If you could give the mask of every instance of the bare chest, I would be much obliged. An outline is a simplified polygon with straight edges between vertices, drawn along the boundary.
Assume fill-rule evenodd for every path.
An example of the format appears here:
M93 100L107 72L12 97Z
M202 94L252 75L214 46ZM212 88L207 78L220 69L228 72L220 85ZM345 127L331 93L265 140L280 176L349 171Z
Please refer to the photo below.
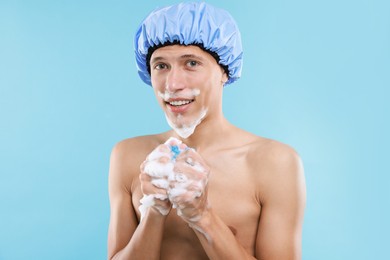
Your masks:
M211 171L208 186L208 200L213 210L233 232L238 240L250 253L254 252L258 224L260 216L261 208L257 198L257 189L252 177L253 175L248 167L244 164L238 161L235 163L229 162L209 163ZM194 259L207 259L199 241L194 232L181 218L177 216L176 210L172 209L167 218L165 225L164 238L162 246L162 254L172 255L172 250L176 250L174 255L183 255L188 259L188 255L194 256ZM139 218L139 213L138 208L140 204L139 202L142 197L142 193L138 182L133 191L132 202Z

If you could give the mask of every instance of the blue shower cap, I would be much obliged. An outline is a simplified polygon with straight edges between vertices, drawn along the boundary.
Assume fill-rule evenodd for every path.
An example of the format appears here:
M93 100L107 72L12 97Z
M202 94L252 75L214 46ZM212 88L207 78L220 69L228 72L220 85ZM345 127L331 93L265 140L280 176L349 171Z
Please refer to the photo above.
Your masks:
M140 25L136 33L134 41L136 61L139 76L146 84L151 85L151 79L147 57L149 50L167 44L177 43L185 45L200 45L207 51L218 55L220 65L228 69L228 80L225 84L229 84L240 78L242 67L242 46L240 32L233 18L227 11L216 8L204 2L195 2L193 3L182 3L158 9L152 12Z

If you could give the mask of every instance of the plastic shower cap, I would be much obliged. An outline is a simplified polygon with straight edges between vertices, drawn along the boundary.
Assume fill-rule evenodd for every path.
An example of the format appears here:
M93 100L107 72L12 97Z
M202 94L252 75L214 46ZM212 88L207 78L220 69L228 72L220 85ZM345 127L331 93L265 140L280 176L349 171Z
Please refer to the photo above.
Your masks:
M233 18L227 11L216 8L204 2L194 2L192 3L182 3L158 9L152 12L140 25L136 33L134 41L136 60L139 75L146 84L151 85L151 79L148 67L149 60L147 60L149 49L171 43L177 43L185 45L201 45L205 50L217 54L219 58L219 64L228 69L228 80L225 84L229 84L240 78L242 67L242 49L241 36L238 28Z

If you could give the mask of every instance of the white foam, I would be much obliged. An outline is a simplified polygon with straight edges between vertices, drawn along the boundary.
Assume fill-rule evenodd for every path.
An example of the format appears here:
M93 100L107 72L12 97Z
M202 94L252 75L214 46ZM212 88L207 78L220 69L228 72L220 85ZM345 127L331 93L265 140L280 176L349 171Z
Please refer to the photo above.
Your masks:
M187 138L193 134L195 130L195 128L199 125L206 115L207 113L207 109L202 109L202 110L198 117L197 117L191 122L185 124L181 122L183 117L180 113L177 117L176 119L177 123L173 122L165 113L166 119L169 125L179 136L183 138Z
M192 89L191 90L191 94L195 97L199 95L200 93L200 89L196 88Z
M175 176L175 181L180 182L178 183L183 183L188 181L188 177L185 175L180 173L176 173Z
M176 119L176 123L174 122L165 114L167 121L169 125L179 136L183 138L187 138L194 133L196 126L199 125L207 113L207 109L202 109L201 113L194 119L189 123L183 124L182 120L183 116L179 113ZM174 93L167 90L163 93L163 92L158 91L158 96L166 102L173 98L194 99L200 95L200 89L194 88L186 92L184 91L179 93ZM188 118L185 119L188 120Z
M169 137L165 143L163 144L172 145L178 145L182 144L182 141L174 137Z
M205 231L198 226L192 223L189 223L189 226L194 229L201 233L206 239L210 245L212 243L212 239L211 238Z
M168 101L171 96L172 95L168 92L167 91L163 93L159 91L158 92L158 96L162 98L164 101Z
M163 215L167 215L169 213L169 209L165 207L159 206L155 204L155 199L164 200L168 199L167 195L159 194L151 194L149 195L145 195L141 198L140 203L139 209L141 217L141 222L145 215L148 208L153 206L155 208Z
M196 171L205 173L207 171L202 167L204 166L202 166L198 163L197 163L192 166Z
M164 200L169 199L172 203L173 207L177 209L177 213L179 216L183 215L181 208L185 208L183 206L179 209L177 202L178 197L185 195L186 202L190 202L195 199L201 196L207 184L207 179L197 181L187 177L187 176L182 173L177 173L173 171L175 162L173 153L162 152L156 148L152 153L148 155L144 168L144 172L152 178L151 183L155 186L167 190L167 195L161 194L144 195L140 202L141 204L139 208L141 215L141 220L149 207L154 207L163 215L167 215L170 209L162 206L155 205L155 199ZM166 145L171 146L175 145L179 146L183 142L178 139L171 137L165 143ZM205 169L199 164L190 160L192 168L199 172L205 172ZM197 215L188 220L194 222L199 220L201 216ZM162 157L167 157L171 160L167 162L160 162ZM182 152L187 148L185 145L185 148L181 147L180 152ZM196 190L192 189L196 186Z
M174 187L169 189L169 198L171 201L175 199L175 198L184 194L188 191L187 187L183 185L177 185Z
M169 158L169 155L168 154L158 150L155 150L147 156L147 160L150 161L158 159L162 157L166 157Z
M174 165L172 162L162 163L161 163L157 161L150 161L146 163L144 169L145 173L152 177L156 177L161 178L167 176L169 176L173 171Z
M152 179L151 182L154 186L159 187L157 188L168 189L169 187L169 183L167 179Z
M144 195L141 199L140 201L141 205L139 207L140 214L141 216L141 222L146 213L147 209L155 204L154 201L154 196L152 195Z
M194 88L190 90L189 93L181 92L179 94L165 90L165 93L158 91L158 96L167 102L169 99L174 98L195 99L194 98L200 94L200 89L196 88Z
M168 214L170 210L171 209L161 206L154 206L160 213L160 214L165 216L168 215Z

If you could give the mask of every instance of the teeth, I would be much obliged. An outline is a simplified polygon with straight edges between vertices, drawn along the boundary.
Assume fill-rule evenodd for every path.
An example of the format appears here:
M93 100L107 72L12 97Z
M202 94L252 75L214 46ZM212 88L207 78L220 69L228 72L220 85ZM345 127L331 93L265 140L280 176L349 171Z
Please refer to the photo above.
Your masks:
M172 101L168 103L173 106L178 106L185 105L191 103L191 101L189 100L181 100L177 101Z

